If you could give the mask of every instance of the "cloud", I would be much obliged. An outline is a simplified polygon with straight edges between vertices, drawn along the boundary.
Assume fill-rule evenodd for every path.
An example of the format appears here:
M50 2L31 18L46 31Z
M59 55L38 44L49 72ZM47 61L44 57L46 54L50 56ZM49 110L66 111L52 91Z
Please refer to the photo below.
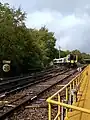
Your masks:
M76 49L80 49L82 51L89 52L89 46L88 48L89 41L90 25L90 17L88 13L84 12L80 14L74 13L66 16L57 11L52 11L48 9L46 11L45 9L41 11L37 11L30 14L28 14L26 24L29 27L36 28L40 28L41 26L46 25L49 29L50 30L54 32L55 32L55 37L56 35L57 41L56 45L58 48L59 44L62 48L63 49L71 49L69 50Z
M66 15L74 13L77 9L83 9L84 7L88 9L90 5L90 0L31 0L33 1L27 0L28 1L22 0L0 0L0 2L4 2L2 3L8 2L11 6L15 6L16 7L21 6L23 9L24 10L29 13L31 12L40 11L43 9L44 9L48 8L47 9L55 10L62 13L62 14Z
M27 0L27 2L25 1L19 0L0 0L1 2L3 1L4 3L7 2L12 6L18 7L20 4L23 9L23 10L27 12L27 16L26 23L27 27L38 28L39 28L44 25L46 25L49 30L55 32L55 36L57 39L57 41L56 46L58 47L60 45L62 49L70 49L70 50L74 49L78 49L85 52L90 52L90 46L89 48L90 42L90 5L90 0L53 0L32 0L34 1Z

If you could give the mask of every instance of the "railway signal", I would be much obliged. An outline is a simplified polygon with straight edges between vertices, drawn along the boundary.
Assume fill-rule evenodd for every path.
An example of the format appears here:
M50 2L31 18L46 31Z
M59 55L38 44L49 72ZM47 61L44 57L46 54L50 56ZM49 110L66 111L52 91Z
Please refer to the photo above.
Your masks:
M5 72L9 72L10 70L10 65L8 64L4 64L3 67L3 71Z
M10 65L11 61L9 61L3 60L3 67L2 68L4 72L9 72L10 70Z

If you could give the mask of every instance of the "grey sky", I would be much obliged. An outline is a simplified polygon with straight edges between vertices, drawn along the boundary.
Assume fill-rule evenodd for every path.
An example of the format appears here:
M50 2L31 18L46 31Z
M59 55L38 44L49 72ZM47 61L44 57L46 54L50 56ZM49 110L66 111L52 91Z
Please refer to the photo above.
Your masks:
M16 7L21 6L23 10L27 12L27 18L26 23L27 27L30 27L39 28L43 25L46 25L51 31L55 32L55 37L56 35L57 41L56 45L58 48L59 44L62 48L63 49L79 49L84 52L90 52L90 46L89 48L90 42L90 0L31 0L33 1L29 0L0 0L1 2L6 3L6 2L10 4L11 6L15 6Z

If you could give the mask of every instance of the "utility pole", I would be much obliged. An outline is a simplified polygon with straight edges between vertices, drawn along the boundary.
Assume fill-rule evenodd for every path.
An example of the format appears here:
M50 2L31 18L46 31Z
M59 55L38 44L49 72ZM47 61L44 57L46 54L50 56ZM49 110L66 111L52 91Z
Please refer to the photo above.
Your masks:
M60 49L61 47L59 45L59 59L60 57Z

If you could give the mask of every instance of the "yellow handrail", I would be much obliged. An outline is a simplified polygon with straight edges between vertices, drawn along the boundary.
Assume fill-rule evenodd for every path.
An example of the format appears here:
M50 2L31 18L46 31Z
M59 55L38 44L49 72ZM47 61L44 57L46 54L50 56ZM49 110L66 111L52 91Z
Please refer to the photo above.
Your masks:
M66 108L66 114L65 119L68 119L68 108L80 111L82 111L82 112L90 114L90 110L84 109L86 108L77 107L73 105L66 104L66 103L62 103L60 100L60 93L64 90L66 90L66 102L69 100L68 96L69 98L68 94L69 92L68 91L68 87L70 92L72 88L73 90L78 89L75 87L79 87L82 82L82 81L84 78L87 79L88 74L87 74L89 66L87 66L81 73L74 78L67 84L62 88L50 97L47 99L47 100L49 107L49 113L48 111L49 115L49 120L51 120L51 104L57 104L58 106L58 112L55 118L53 119L56 120L57 120L58 117L58 120L60 120L60 106L62 106ZM58 96L58 101L55 101L51 99L54 98L57 94ZM75 97L76 97L74 93L73 98L73 103L77 102L76 101Z
M86 113L90 114L90 110L84 108L73 106L75 105L71 105L59 102L52 100L47 99L47 102L54 104L55 104L68 108L80 111Z
M74 78L67 84L62 88L50 97L48 98L51 99L55 96L59 94L58 93L62 92L65 88L69 86L74 80L80 76L80 74L81 74L86 70L83 71Z

